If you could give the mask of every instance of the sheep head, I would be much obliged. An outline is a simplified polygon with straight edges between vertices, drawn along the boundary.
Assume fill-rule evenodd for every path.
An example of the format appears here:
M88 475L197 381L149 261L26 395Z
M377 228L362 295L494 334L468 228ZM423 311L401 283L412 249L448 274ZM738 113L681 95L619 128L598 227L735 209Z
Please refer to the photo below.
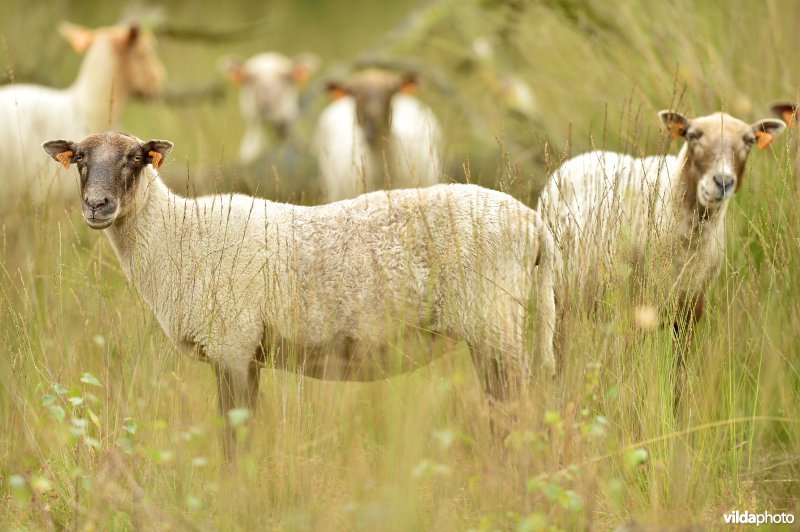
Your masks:
M725 113L715 113L711 115L689 119L676 112L670 111L662 111L658 114L664 125L674 138L683 137L686 141L686 156L682 172L682 178L686 185L686 201L703 209L715 209L726 203L741 186L746 162L753 144L763 149L787 127L783 121L774 119L765 119L749 125L744 122Z
M75 51L82 54L88 51L94 43L100 40L108 40L119 57L119 75L126 85L131 94L145 98L152 98L157 96L163 91L167 72L156 53L156 42L152 33L143 29L137 24L127 24L95 29L91 29L65 22L59 26L59 32L72 46Z
M247 115L257 116L280 131L285 129L299 117L299 100L297 88L307 82L310 77L319 67L319 59L316 55L307 53L290 58L278 53L266 52L254 56L244 62L232 57L225 57L219 60L219 68L227 77L231 84L240 87L242 111Z
M416 75L410 73L402 76L389 71L374 69L368 69L357 74L349 84L344 84L337 82L328 82L327 89L333 98L349 95L355 99L357 120L368 143L374 146L387 140L391 131L392 113L392 99L397 93L402 92L409 94L415 92L417 85Z
M93 229L104 229L129 212L143 181L141 177L146 166L151 165L158 170L173 146L171 142L163 140L152 140L144 142L137 138L119 132L107 132L88 136L78 143L65 140L53 140L43 143L42 147L55 160L67 168L74 162L77 166L80 178L80 189L82 201L82 213L87 224Z

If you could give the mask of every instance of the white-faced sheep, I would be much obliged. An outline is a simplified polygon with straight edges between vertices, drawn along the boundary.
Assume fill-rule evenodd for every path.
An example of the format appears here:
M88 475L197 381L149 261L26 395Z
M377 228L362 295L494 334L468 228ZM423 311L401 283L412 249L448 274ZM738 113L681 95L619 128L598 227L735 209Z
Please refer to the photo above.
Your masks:
M65 90L32 85L13 84L0 89L0 158L3 162L6 179L3 183L6 197L17 197L9 191L31 191L35 201L41 201L46 197L63 197L74 187L66 180L53 179L55 173L37 146L43 138L81 138L92 132L108 129L116 125L127 102L132 95L155 96L161 91L165 78L164 69L155 53L153 36L137 26L118 26L94 30L64 23L59 29L76 51L86 54L75 82Z
M308 80L319 65L319 59L313 54L301 54L293 58L274 52L266 52L254 56L243 62L230 58L223 59L221 65L231 83L240 88L239 97L241 114L245 122L246 130L240 145L239 162L248 165L253 163L264 154L271 143L285 140L300 116L300 98L299 87Z
M218 379L221 411L254 406L260 367L281 368L321 379L374 380L415 369L435 357L429 348L404 350L406 340L442 337L467 341L487 395L501 399L525 386L534 369L529 350L537 350L542 368L549 377L554 373L552 338L555 316L553 281L554 243L535 212L506 194L471 185L441 185L431 188L373 192L354 199L313 207L282 204L243 195L219 195L187 199L170 192L156 171L173 145L160 139L144 142L124 134L108 132L87 137L78 143L62 140L44 142L44 150L65 166L77 163L85 222L94 229L104 229L129 279L153 311L165 332L184 352L214 365Z
M652 300L646 302L657 309L654 326L661 320L674 326L677 333L690 332L703 313L707 288L718 276L725 253L724 220L730 199L741 188L748 156L753 145L765 148L786 126L781 120L766 119L750 125L724 113L689 119L676 112L662 111L658 116L674 138L682 137L687 140L677 156L654 156L641 159L613 152L593 151L568 160L554 172L540 198L538 211L552 232L562 256L564 268L555 285L560 315L571 301L584 309L595 307L603 296L603 288L619 280L619 272L632 272L634 291L647 287L656 292Z
M440 156L441 128L432 110L412 95L416 88L416 77L410 75L402 77L395 73L382 70L371 69L359 72L349 84L329 83L329 91L334 101L325 108L319 118L314 142L318 157L320 172L327 189L327 194L330 201L354 197L362 192L395 187L429 186L438 182L441 165Z

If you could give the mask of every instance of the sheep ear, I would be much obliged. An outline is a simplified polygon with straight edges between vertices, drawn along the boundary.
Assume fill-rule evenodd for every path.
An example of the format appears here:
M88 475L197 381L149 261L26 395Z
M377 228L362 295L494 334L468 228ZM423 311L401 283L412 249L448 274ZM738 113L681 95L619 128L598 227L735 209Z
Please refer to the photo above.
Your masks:
M795 104L787 102L779 102L772 105L770 109L773 113L784 121L789 128L795 127L796 123L796 117L797 107Z
M50 140L42 144L43 149L55 160L61 164L67 170L73 161L74 155L77 150L75 143L64 140Z
M128 46L131 46L136 43L141 33L140 26L137 24L131 24L127 29L127 33L126 38Z
M227 73L228 79L231 84L235 86L239 86L243 84L246 78L246 73L243 64L238 64L228 69Z
M658 113L658 115L665 127L670 133L672 139L676 139L679 137L684 136L689 127L690 121L681 114L673 111L663 110Z
M350 91L347 86L337 81L330 81L326 84L325 88L331 100L334 101L349 95Z
M782 120L772 119L764 119L751 125L756 137L758 146L762 149L766 148L772 141L776 137L782 133L786 129L786 124Z
M67 22L63 22L58 27L58 31L61 36L68 41L68 42L77 53L82 54L86 52L93 42L95 37L94 31L78 25Z
M246 75L243 61L239 58L232 55L227 55L217 60L217 67L220 72L226 76L230 84L237 86L241 85L245 80Z
M170 153L173 147L173 143L166 140L150 140L142 145L143 151L147 154L146 162L153 165L156 170L160 169L166 156Z
M401 80L399 86L399 91L405 94L410 95L415 95L419 87L419 80L417 74L413 72L405 74Z
M319 57L311 53L305 53L297 56L293 59L291 71L291 77L294 83L299 85L307 82L320 65L320 61Z

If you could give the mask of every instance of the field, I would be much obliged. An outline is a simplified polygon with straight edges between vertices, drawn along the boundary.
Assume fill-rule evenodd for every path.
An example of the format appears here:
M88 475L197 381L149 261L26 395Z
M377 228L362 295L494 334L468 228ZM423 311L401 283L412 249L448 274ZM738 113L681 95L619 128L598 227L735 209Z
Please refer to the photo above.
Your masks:
M78 200L35 207L24 197L9 200L0 220L0 529L395 530L607 530L632 521L648 526L719 528L730 510L800 514L800 179L796 172L797 129L790 129L765 150L753 150L743 186L727 212L727 256L687 359L687 385L681 404L674 409L675 351L669 330L646 333L634 327L624 290L611 290L597 319L575 318L570 324L559 376L511 406L518 417L503 442L490 431L489 413L464 344L413 374L369 384L322 382L279 371L262 371L259 414L238 429L250 442L233 466L223 459L213 371L177 352L123 274L108 240L82 223ZM475 182L508 192L532 207L550 171L565 157L600 147L642 155L680 148L660 130L656 111L673 107L692 117L723 110L750 123L769 116L770 101L797 99L800 1L706 1L446 0L439 3L295 0L144 4L5 0L0 19L0 60L7 83L13 80L67 86L81 62L54 30L62 19L91 26L107 25L133 13L145 24L206 30L196 40L177 30L158 39L175 98L130 104L120 128L141 138L165 138L176 143L163 172L171 187L189 195L241 189L283 201L317 204L320 190L312 159L288 177L267 163L240 169L235 159L243 128L234 89L213 99L180 98L181 89L222 83L216 60L231 51L246 57L261 50L318 53L324 75L333 76L365 52L415 64L421 79L420 95L441 117L446 137L446 181ZM322 93L311 98L297 137L307 140L326 99ZM510 78L531 88L536 103L526 106L503 90Z

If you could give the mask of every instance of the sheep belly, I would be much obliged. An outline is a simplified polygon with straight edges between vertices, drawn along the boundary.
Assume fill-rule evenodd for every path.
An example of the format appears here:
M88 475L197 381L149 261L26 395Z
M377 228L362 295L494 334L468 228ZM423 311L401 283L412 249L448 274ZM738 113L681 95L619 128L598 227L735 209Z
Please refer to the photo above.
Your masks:
M374 342L358 340L348 337L338 338L327 344L314 346L304 345L283 341L263 353L259 362L265 366L289 371L320 380L343 381L373 381L411 372L425 366L455 346L456 340L450 337L421 330L394 338L389 342Z

